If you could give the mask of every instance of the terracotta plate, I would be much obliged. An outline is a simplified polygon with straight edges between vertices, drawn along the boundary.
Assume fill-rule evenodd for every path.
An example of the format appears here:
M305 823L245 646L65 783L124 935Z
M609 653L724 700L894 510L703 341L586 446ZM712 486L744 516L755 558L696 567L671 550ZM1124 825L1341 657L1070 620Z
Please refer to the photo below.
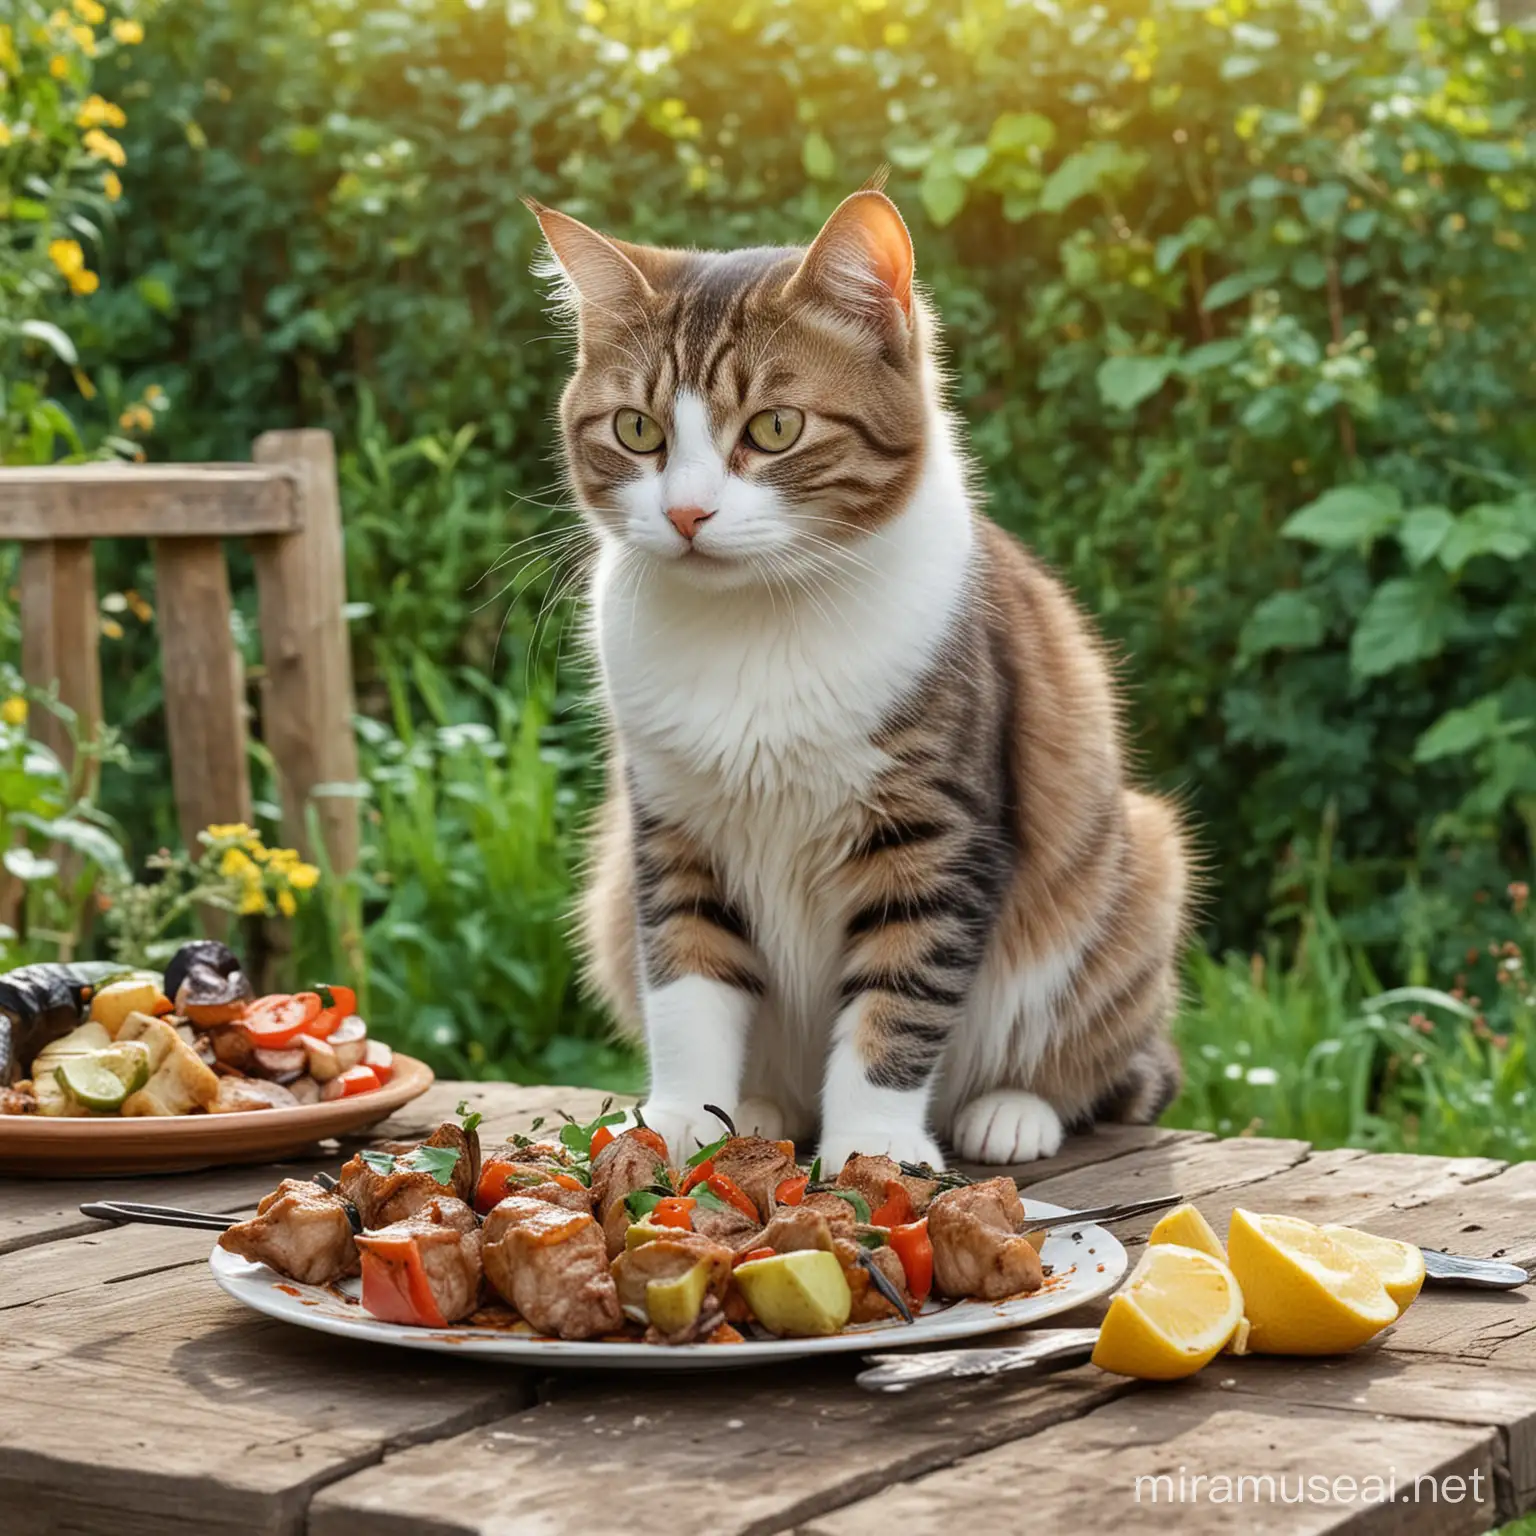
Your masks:
M209 1260L215 1280L235 1299L257 1311L306 1328L381 1344L544 1367L593 1367L649 1371L726 1370L805 1357L954 1342L1004 1330L1031 1326L1103 1295L1117 1285L1127 1268L1126 1252L1114 1236L1099 1226L1051 1231L1041 1253L1054 1272L1039 1293L997 1301L929 1302L910 1326L895 1320L850 1327L831 1337L662 1348L635 1342L600 1339L574 1342L538 1337L524 1322L502 1329L457 1325L440 1329L412 1327L380 1321L362 1310L356 1279L325 1287L302 1286L216 1247ZM1040 1218L1063 1214L1060 1206L1024 1197L1027 1217Z
M230 1164L262 1163L290 1157L320 1141L360 1131L382 1120L429 1089L435 1076L426 1063L396 1052L392 1078L379 1090L334 1102L229 1114L126 1118L111 1116L84 1118L0 1115L0 1173L41 1177L172 1172Z

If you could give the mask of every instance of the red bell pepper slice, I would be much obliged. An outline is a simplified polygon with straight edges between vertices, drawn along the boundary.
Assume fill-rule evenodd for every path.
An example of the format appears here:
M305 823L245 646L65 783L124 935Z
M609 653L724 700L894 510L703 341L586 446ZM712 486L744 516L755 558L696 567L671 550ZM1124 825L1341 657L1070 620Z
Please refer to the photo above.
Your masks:
M775 1200L779 1205L798 1206L803 1202L809 1181L808 1174L788 1177L778 1185L775 1191Z
M713 1159L706 1159L688 1172L679 1192L685 1195L697 1185L708 1181L714 1172L714 1166Z
M890 1246L901 1261L905 1274L908 1292L916 1303L920 1303L928 1297L932 1288L934 1258L932 1245L928 1233L927 1218L892 1228L889 1237Z
M774 1257L776 1252L772 1247L764 1246L751 1249L736 1256L733 1262L733 1267L760 1259Z
M727 1174L711 1173L705 1181L706 1186L718 1197L755 1221L759 1220L759 1214L753 1201Z
M444 1327L447 1321L439 1309L430 1287L416 1242L410 1238L391 1238L362 1236L357 1241L361 1262L363 1308L380 1320L414 1326Z
M899 1180L888 1180L886 1186L886 1201L871 1214L871 1224L891 1229L912 1223L916 1218L916 1211L907 1188Z
M330 1007L322 1007L320 1012L305 1031L314 1038L325 1039L347 1018L357 1013L357 997L354 989L343 985L328 985L326 989L331 995L332 1003Z
M659 1201L646 1218L648 1224L691 1230L693 1225L692 1214L698 1202L690 1197L668 1197Z
M602 1126L597 1129L592 1136L589 1148L589 1157L594 1158L610 1143L616 1139L612 1127Z

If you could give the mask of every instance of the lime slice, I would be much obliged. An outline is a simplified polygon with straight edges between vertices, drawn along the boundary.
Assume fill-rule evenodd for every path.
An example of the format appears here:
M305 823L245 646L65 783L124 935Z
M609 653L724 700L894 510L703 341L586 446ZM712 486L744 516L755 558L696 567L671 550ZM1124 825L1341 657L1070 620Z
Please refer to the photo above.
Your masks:
M149 1051L141 1042L124 1042L107 1050L65 1059L58 1067L56 1077L61 1087L87 1109L112 1112L120 1107L129 1094L143 1087L149 1076Z

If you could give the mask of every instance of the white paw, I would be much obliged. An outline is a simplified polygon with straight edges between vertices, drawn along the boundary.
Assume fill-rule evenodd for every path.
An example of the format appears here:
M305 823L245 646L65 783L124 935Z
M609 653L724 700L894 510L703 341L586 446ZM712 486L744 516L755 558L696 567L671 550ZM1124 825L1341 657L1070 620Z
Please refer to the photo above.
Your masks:
M1063 1129L1059 1116L1049 1103L1033 1094L1019 1090L998 1090L978 1097L962 1109L955 1121L952 1139L957 1153L963 1160L994 1165L1017 1164L1055 1155L1063 1141Z
M724 1124L706 1110L675 1109L664 1105L648 1103L639 1108L645 1124L663 1137L669 1148L673 1165L680 1167L702 1146L718 1140L726 1131ZM632 1114L628 1123L635 1123Z
M819 1148L823 1177L834 1180L852 1155L887 1155L900 1162L926 1164L939 1171L946 1165L936 1142L922 1129L879 1128L863 1130L834 1126L823 1133Z
M755 1097L742 1100L733 1114L738 1133L744 1136L756 1136L769 1140L785 1139L786 1118L781 1108L771 1100Z

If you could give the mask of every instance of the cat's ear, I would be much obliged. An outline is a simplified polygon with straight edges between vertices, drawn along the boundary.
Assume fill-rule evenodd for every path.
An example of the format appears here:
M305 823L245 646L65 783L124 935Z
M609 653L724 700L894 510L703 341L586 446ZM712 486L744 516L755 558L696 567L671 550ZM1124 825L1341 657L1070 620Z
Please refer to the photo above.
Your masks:
M873 186L852 194L835 210L807 252L785 291L787 298L819 300L863 320L909 327L912 321L914 256L910 236L895 203Z
M601 311L622 309L653 297L652 287L628 254L615 242L565 213L545 207L529 197L522 199L537 219L554 262L554 275L563 281L575 297Z

